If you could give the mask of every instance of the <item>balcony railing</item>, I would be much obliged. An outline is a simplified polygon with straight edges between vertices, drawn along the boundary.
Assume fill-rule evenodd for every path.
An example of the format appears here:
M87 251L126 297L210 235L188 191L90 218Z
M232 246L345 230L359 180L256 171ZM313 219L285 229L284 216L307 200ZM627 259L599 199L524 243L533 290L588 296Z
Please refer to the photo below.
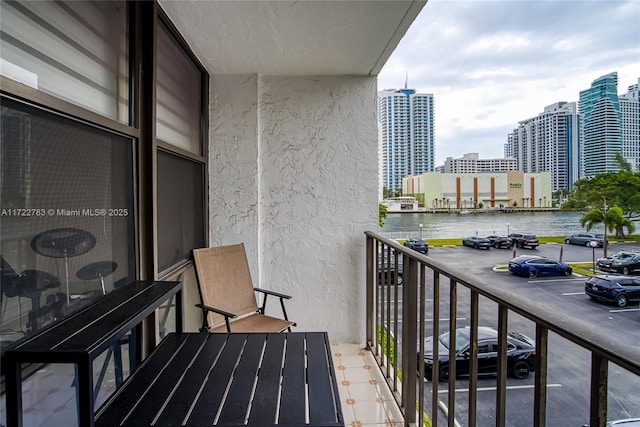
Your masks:
M591 363L590 379L585 372L589 385L590 405L587 419L592 427L604 427L607 419L607 405L609 365L614 364L636 375L640 375L640 361L634 349L624 343L611 342L591 332L594 327L587 325L580 327L579 322L563 322L561 316L544 305L520 297L508 289L493 287L433 259L406 248L394 241L372 232L366 232L366 308L367 312L366 323L367 344L375 356L403 412L406 425L424 426L428 417L433 427L438 425L438 412L442 405L436 397L444 391L448 396L446 416L448 426L456 426L456 375L455 352L449 352L448 363L449 367L448 382L439 384L438 339L433 340L432 382L426 383L431 389L431 404L425 409L425 367L423 360L425 335L439 336L440 330L440 317L448 315L443 330L455 331L458 326L458 316L467 316L471 335L470 341L468 396L466 406L457 412L466 412L467 426L477 426L478 392L478 348L477 335L481 317L487 319L487 309L497 317L498 351L495 410L495 426L506 426L507 390L507 343L509 314L520 316L535 330L535 372L532 408L527 409L533 419L526 424L540 427L547 426L548 350L550 333L556 334L590 353ZM448 348L455 348L455 334L451 332Z

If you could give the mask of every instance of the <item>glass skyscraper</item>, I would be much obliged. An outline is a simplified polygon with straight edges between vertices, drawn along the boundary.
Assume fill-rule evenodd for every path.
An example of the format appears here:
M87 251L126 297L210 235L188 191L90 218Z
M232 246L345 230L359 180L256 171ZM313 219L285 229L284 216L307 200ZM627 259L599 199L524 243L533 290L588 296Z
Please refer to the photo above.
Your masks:
M581 119L582 151L581 149L582 169L581 177L591 177L599 173L620 170L615 158L615 153L622 153L621 117L620 104L617 91L618 79L617 72L613 72L597 79L592 83L591 88L580 92L579 105L579 112Z
M434 132L434 99L433 94L421 94L412 89L404 89L379 91L378 98L379 142L381 146L382 173L383 187L393 191L401 190L403 179L410 175L420 175L434 170L435 155L434 148L435 143Z

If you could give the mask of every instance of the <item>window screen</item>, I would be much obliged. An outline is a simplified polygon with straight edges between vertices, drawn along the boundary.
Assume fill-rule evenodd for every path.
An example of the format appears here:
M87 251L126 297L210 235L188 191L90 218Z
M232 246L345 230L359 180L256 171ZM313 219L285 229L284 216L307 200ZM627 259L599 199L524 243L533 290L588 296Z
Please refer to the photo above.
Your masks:
M0 182L0 254L2 265L0 288L2 341L3 347L25 337L89 304L112 290L133 280L136 273L133 178L133 139L111 133L2 97L1 101Z

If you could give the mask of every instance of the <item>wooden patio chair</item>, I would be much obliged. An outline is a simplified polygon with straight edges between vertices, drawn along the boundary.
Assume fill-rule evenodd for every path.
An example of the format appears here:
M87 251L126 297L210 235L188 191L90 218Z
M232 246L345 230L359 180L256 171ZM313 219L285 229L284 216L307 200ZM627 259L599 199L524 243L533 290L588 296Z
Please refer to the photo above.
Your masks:
M243 243L233 245L198 249L194 249L193 253L202 304L195 305L203 310L203 323L202 330L214 333L237 332L283 332L296 324L288 320L284 304L284 299L290 299L290 296L267 290L253 287L248 263ZM269 316L264 314L268 295L276 296L280 299L284 319ZM254 291L260 292L264 294L262 307L258 307Z

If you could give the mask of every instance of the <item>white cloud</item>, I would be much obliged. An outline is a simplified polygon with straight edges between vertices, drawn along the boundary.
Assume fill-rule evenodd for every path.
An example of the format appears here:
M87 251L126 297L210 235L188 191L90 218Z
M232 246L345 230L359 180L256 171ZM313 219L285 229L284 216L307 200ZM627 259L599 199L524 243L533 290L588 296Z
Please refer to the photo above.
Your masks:
M618 71L620 93L624 93L629 85L636 83L640 75L640 28L637 24L640 13L640 1L473 1L429 0L379 75L379 89L404 87L406 71L409 75L409 87L424 93L433 93L435 98L436 164L442 164L446 157L459 157L466 152L479 152L482 157L502 157L507 135L520 121L538 115L546 106L559 101L577 102L581 90L587 89L596 78L613 71Z

